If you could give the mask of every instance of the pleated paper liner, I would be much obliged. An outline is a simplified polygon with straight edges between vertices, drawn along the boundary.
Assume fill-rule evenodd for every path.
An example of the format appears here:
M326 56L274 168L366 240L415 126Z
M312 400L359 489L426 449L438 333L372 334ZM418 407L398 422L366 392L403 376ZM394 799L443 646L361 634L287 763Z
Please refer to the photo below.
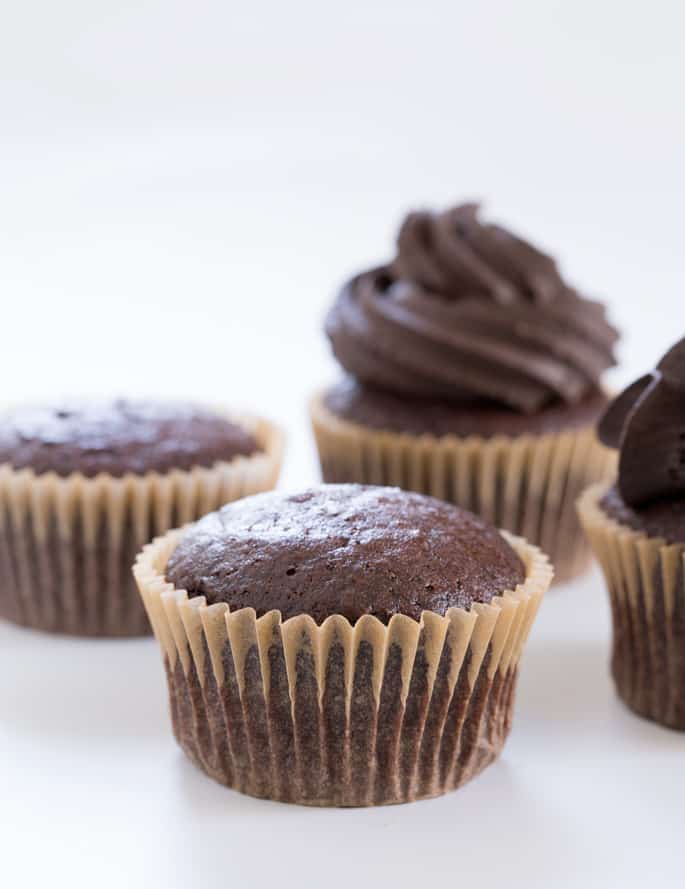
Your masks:
M240 417L238 421L255 435L261 452L206 468L140 475L128 474L119 479L103 473L92 479L76 473L68 477L0 466L0 617L40 630L88 636L132 636L150 633L150 625L131 573L132 563L143 545L168 529L193 520L233 499L272 488L279 474L284 440L279 428L259 418Z
M146 546L133 570L163 655L169 686L173 729L182 748L201 769L220 783L254 796L309 805L361 806L397 803L440 795L463 784L497 757L510 729L519 658L542 597L551 582L552 570L546 556L523 540L506 535L526 566L526 580L513 591L505 591L488 605L476 604L470 610L450 609L445 616L425 611L420 621L396 614L387 626L368 614L352 625L342 615L331 616L319 626L306 614L282 621L278 610L259 616L250 607L231 612L225 604L206 605L204 597L191 598L165 581L165 566L183 531L174 531Z
M589 484L610 479L615 472L615 454L601 444L591 427L541 435L477 437L415 435L378 431L339 418L328 410L319 394L310 403L310 413L325 481L392 485L430 495L454 503L482 516L498 527L524 537L547 552L555 567L555 577L558 583L575 577L588 567L591 553L578 521L575 506L578 496Z
M631 709L642 716L670 727L685 731L685 544L668 544L663 539L653 538L622 525L605 514L600 503L609 485L595 485L584 493L578 503L580 519L603 571L610 594L613 628L612 673L618 694Z

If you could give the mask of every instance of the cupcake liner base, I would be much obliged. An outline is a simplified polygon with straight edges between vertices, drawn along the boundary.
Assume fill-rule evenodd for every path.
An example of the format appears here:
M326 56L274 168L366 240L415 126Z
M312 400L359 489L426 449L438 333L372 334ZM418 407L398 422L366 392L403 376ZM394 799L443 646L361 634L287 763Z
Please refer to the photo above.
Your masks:
M639 715L668 727L685 732L685 544L668 544L660 538L652 538L622 525L605 514L600 504L607 489L607 485L596 485L584 493L578 504L580 519L602 568L610 595L613 630L611 669L617 693L630 709Z
M191 760L216 781L252 796L317 806L364 806L397 803L436 796L467 782L497 757L510 729L519 657L542 596L552 579L549 563L538 550L515 538L510 539L527 566L527 580L514 591L505 591L488 605L474 605L469 612L451 608L445 616L424 612L420 621L396 614L386 626L373 616L364 616L353 625L337 614L318 625L306 614L283 621L276 610L258 617L252 608L231 612L225 604L207 606L203 597L191 598L165 581L164 569L181 532L172 532L145 548L135 565L135 575L163 654L169 689L174 735Z

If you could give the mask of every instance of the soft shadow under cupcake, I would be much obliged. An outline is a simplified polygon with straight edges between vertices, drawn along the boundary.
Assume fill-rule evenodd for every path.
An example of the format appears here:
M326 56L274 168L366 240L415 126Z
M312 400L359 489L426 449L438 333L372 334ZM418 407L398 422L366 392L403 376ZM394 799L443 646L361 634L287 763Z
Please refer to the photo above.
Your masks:
M160 861L177 879L184 874L187 880L210 889L226 886L227 873L239 885L249 885L255 866L251 854L241 854L240 833L264 830L265 818L271 818L269 855L259 859L260 879L279 878L283 865L300 841L305 827L309 852L306 866L311 882L304 876L303 885L317 885L324 880L330 889L349 885L355 872L362 885L385 885L390 860L403 876L395 881L398 886L420 885L425 879L427 861L435 877L454 875L457 854L459 876L505 882L508 887L553 885L559 874L559 861L563 860L567 879L591 860L591 849L583 848L583 857L569 862L568 845L583 846L583 838L576 835L562 804L553 805L548 797L520 777L516 763L506 756L458 793L419 802L414 805L358 809L318 808L313 819L311 808L255 799L221 788L178 755L175 788L199 835L211 829L212 835L230 837L232 841L204 843L202 856L188 856L185 847L169 847ZM482 840L483 820L478 814L487 811L487 830L496 840L496 854L486 857L470 854ZM341 859L341 831L347 848L373 847L373 854L345 864ZM532 856L525 866L511 869L532 837L545 848L545 854ZM414 842L407 846L398 845L398 835L413 832Z

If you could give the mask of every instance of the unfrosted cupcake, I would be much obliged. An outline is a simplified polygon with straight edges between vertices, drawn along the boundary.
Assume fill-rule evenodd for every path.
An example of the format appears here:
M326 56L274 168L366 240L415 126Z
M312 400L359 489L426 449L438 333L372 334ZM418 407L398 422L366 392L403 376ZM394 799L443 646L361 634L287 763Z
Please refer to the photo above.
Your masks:
M613 483L593 486L579 499L580 518L604 572L611 599L613 624L612 673L619 696L638 714L685 732L685 340L681 340L663 357L656 370L633 383L611 404L598 429L605 444L619 450L618 476Z
M146 547L133 569L162 650L169 686L173 727L181 747L198 766L217 781L254 796L313 805L373 806L434 796L462 785L497 757L510 729L519 658L540 600L552 577L547 558L520 539L502 536L486 522L450 504L399 489L326 484L294 495L263 494L230 504L183 531L173 531Z
M590 555L575 514L575 500L587 484L606 478L612 470L611 454L597 442L593 427L608 402L600 381L604 371L614 363L613 349L617 336L600 304L583 298L563 280L553 259L501 227L480 222L477 205L466 204L442 213L410 213L399 231L397 256L390 264L358 275L343 287L325 325L335 353L349 377L312 399L311 413L325 481L400 485L457 503L542 546L554 561L558 580L572 577L584 568Z
M255 418L230 419L219 413L190 404L117 401L109 402L17 407L0 417L0 616L22 625L48 631L97 636L140 635L151 631L131 574L133 560L143 544L171 527L190 521L232 499L272 487L279 472L282 445L281 434L273 425Z

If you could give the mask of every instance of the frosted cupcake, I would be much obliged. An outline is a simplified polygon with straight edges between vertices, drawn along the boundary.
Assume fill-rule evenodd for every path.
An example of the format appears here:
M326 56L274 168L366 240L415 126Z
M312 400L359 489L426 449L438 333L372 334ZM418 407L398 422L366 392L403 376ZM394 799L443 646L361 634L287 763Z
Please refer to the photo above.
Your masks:
M613 483L593 486L579 499L580 518L604 572L611 599L613 624L612 673L619 696L635 713L685 732L685 340L681 340L665 355L655 371L637 380L615 400L600 423L600 436L607 445L619 450L618 476Z
M617 336L601 305L581 296L563 280L553 259L501 227L481 222L477 206L468 204L440 213L410 213L399 231L397 257L388 265L358 275L342 288L325 326L335 354L349 376L312 400L311 413L325 481L397 485L454 502L542 546L555 563L558 580L573 577L586 566L590 554L575 515L575 500L587 484L610 477L613 463L610 453L597 440L593 429L607 402L600 378L614 362L613 349Z

